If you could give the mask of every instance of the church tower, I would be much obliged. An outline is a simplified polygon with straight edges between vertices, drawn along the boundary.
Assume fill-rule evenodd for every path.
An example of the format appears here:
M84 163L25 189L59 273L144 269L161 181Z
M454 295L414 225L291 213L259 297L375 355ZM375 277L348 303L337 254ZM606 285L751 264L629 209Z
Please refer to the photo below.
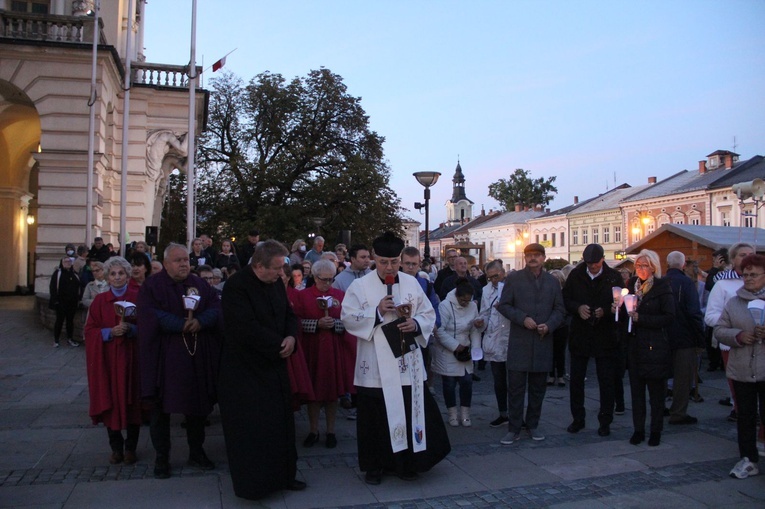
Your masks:
M446 202L447 214L447 225L451 226L458 224L464 224L473 219L473 206L474 202L468 199L465 192L465 178L458 159L458 161L453 179L453 193L450 200Z

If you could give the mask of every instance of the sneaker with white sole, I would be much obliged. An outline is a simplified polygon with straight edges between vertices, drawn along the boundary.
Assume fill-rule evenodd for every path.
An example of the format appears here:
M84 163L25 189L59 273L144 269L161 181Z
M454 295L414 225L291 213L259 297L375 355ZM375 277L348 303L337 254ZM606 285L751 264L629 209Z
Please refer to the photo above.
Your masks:
M759 471L757 464L751 462L747 457L743 457L733 468L730 472L730 477L741 479L745 479L751 476L757 475Z
M70 339L67 340L68 344L73 347L79 347L80 345L79 343L70 338Z
M54 348L58 348L60 347L60 343L57 341L55 341L53 345Z
M499 442L503 445L510 445L520 440L520 433L508 432Z
M489 423L490 426L494 428L499 427L508 423L509 420L508 417L500 415L499 417Z
M531 439L535 441L540 441L545 440L545 437L543 433L537 428L533 428L535 429L529 429L528 432Z

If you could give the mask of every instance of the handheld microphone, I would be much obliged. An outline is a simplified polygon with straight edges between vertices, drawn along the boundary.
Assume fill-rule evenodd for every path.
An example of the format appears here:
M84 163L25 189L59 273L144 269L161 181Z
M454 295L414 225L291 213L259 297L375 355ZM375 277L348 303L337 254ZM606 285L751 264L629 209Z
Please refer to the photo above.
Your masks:
M385 283L387 287L387 295L390 296L392 295L392 288L395 282L395 276L391 274L385 276Z

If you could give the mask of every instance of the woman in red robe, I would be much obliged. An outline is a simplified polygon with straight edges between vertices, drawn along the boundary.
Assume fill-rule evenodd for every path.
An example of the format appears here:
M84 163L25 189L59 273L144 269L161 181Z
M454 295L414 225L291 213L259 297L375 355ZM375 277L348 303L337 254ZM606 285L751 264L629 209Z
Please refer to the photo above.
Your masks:
M137 329L135 325L135 314L124 319L120 317L115 309L115 302L135 303L138 295L137 287L127 284L132 267L123 257L112 257L103 264L110 290L96 296L91 305L85 329L86 359L90 401L89 414L94 424L102 423L106 426L112 453L109 460L111 464L121 463L132 464L136 462L136 451L141 421L141 408L138 360ZM123 429L128 431L125 439L122 434Z
M299 341L295 347L295 352L287 358L287 364L292 396L292 406L294 411L298 411L301 405L315 400L312 384L305 357L300 349ZM293 309L299 292L296 288L289 286L289 264L285 263L283 270L284 275L281 279L285 286L289 302Z
M303 443L304 447L311 447L319 440L318 421L321 406L325 409L327 431L325 446L333 449L337 444L335 432L335 422L339 397L350 391L345 374L342 343L344 339L344 328L340 319L341 303L345 292L331 287L336 271L335 264L327 260L319 260L310 267L316 284L299 292L295 300L295 312L299 319L301 332L299 343L305 356L311 378L315 400L308 403L308 409L310 432Z

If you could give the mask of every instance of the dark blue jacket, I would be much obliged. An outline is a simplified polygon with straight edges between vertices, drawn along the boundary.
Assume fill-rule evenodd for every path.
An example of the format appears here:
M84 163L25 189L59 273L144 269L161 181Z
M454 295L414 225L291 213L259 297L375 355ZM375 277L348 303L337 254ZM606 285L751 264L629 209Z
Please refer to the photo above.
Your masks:
M698 291L695 283L679 269L669 268L665 278L670 282L675 301L675 319L668 328L668 332L673 349L678 349L702 347L704 343L703 324L703 316L700 309Z

